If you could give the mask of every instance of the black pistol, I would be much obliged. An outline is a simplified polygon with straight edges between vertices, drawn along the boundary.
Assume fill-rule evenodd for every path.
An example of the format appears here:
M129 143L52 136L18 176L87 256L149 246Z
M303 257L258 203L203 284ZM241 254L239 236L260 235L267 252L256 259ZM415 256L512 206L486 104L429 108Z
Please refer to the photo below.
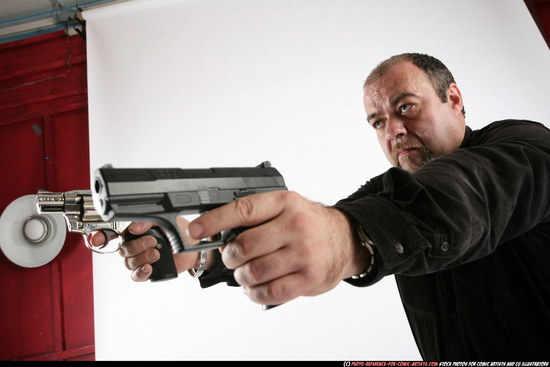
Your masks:
M95 172L93 188L93 200L95 209L104 221L153 222L161 228L175 254L218 248L234 239L243 230L238 228L225 230L212 241L202 240L193 246L185 243L175 221L178 215L200 214L228 203L242 197L254 194L279 190L287 190L282 175L266 161L256 167L192 169L166 168L114 168L108 164Z

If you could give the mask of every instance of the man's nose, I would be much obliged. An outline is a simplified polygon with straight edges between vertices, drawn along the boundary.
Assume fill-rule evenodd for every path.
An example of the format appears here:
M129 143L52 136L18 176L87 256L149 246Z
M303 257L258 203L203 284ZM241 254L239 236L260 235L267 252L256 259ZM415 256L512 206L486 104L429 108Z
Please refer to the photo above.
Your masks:
M389 119L386 123L386 139L389 141L395 140L406 135L407 131L405 126L402 120L393 118L394 119Z

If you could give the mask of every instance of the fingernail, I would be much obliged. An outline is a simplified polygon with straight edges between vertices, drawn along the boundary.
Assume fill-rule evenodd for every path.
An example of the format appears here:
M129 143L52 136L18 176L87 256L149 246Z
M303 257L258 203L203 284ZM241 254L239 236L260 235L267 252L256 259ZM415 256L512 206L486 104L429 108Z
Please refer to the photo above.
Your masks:
M204 227L199 223L192 223L194 222L190 223L187 229L187 232L190 237L194 239L199 239L203 238Z
M149 251L147 255L148 259L148 260L152 261L156 261L160 256L159 252L155 250L151 251Z
M145 238L145 244L148 248L152 248L157 246L157 241L154 237L150 236Z
M242 292L243 294L247 295L247 288L243 286L242 288Z
M137 222L132 222L128 228L129 231L133 233L134 232L139 232L143 225L141 223Z
M143 274L147 274L149 272L149 268L145 265L141 267L140 270Z

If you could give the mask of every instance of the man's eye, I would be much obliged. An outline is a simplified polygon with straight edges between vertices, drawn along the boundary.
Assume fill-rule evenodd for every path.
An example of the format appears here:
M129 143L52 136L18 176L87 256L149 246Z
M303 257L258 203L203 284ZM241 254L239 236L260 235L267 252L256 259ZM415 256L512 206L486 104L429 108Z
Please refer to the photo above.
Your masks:
M411 104L404 104L400 106L399 109L401 113L407 112L412 106Z
M371 124L374 129L379 129L383 126L383 122L382 120L379 120L375 121Z

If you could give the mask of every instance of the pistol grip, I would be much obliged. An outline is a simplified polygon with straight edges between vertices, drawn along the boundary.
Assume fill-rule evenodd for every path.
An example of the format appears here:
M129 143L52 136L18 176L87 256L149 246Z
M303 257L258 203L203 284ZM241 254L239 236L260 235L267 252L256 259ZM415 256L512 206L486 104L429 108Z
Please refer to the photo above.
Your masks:
M140 235L134 235L127 231L123 240L128 241L136 239L146 235L150 235L156 238L158 244L156 247L160 254L160 258L152 264L153 271L149 278L151 282L173 279L178 277L177 271L174 260L170 243L161 230L157 227L153 227L147 233Z

